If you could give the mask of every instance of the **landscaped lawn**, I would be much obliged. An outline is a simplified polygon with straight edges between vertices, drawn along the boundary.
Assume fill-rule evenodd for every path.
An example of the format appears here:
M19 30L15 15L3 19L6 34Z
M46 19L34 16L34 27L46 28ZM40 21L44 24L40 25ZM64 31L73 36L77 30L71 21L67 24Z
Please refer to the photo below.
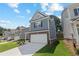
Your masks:
M15 42L7 42L9 43L0 44L0 52L1 52L14 48L18 46L19 45Z
M63 42L63 40L61 40L60 39L59 44L55 44L56 46L49 47L48 45L44 47L40 50L35 53L34 56L71 56L72 55L68 49L69 48L66 48Z
M53 46L52 44L50 48L49 45L47 45L35 53L33 56L72 56L72 54L69 50L65 45L63 41L63 35L60 35L60 34L56 37L58 38L58 42L56 42Z

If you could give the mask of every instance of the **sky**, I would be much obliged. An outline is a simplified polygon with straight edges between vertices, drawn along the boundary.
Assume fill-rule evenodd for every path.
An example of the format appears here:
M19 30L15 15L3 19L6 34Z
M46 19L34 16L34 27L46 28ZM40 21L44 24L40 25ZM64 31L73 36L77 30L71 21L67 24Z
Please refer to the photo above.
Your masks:
M36 11L38 10L45 13L49 15L54 15L59 17L60 18L61 18L61 14L65 7L66 8L71 4L67 3L0 3L0 26L4 28L13 29L14 29L19 26L23 26L28 27L30 23L29 22L33 16Z

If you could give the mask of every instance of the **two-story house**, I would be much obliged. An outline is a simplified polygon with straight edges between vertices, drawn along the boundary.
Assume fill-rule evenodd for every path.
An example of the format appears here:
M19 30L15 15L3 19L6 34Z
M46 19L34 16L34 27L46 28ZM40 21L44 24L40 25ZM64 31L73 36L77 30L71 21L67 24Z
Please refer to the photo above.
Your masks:
M68 6L69 7L63 10L65 11L63 11L61 16L62 18L61 17L62 21L62 25L63 29L64 39L69 43L75 44L77 48L78 46L79 48L79 3L73 3L75 4L70 4L72 5Z
M15 35L14 35L14 39L17 39L19 35L19 39L28 39L30 42L33 42L33 43L45 43L45 44L51 44L54 43L57 40L57 37L56 37L56 26L55 26L55 20L57 17L53 15L47 15L47 14L38 11L34 14L34 16L31 18L31 20L30 20L30 26L28 28L24 28L24 27L19 27L15 30L15 32L13 32ZM11 37L8 35L8 37ZM10 31L11 32L11 31ZM11 34L11 33L10 34ZM6 34L7 35L7 34Z
M37 11L31 19L30 21L30 25L29 32L27 32L25 33L29 36L26 37L30 36L29 37L30 42L39 43L44 43L48 44L49 43L50 44L55 42L57 38L56 36L56 32L55 21L56 17L55 19L53 15L48 15L44 13Z

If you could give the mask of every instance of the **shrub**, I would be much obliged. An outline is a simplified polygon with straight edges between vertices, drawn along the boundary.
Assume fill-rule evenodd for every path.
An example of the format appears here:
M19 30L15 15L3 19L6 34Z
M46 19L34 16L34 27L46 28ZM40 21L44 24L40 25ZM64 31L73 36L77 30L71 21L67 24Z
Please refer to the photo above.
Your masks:
M77 55L79 55L79 48L77 48L76 51Z
M25 39L19 39L21 40L17 40L17 44L20 45L21 45L25 44Z

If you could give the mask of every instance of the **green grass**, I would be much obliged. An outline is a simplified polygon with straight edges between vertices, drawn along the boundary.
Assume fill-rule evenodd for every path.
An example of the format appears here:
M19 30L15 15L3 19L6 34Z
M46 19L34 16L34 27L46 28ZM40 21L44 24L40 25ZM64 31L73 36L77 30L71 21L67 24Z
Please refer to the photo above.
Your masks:
M9 43L0 44L0 52L1 52L14 48L18 46L16 42L7 42Z
M1 39L3 36L0 36Z
M73 55L69 52L68 48L65 47L63 42L64 41L60 40L58 45L57 43L56 46L49 47L48 45L47 45L40 50L36 52L33 56L69 56Z
M55 56L71 56L72 55L67 47L65 47L64 43L61 39L60 43L56 48L54 53L52 54Z
M51 46L47 45L35 53L33 56L72 56L72 53L70 53L69 49L66 47L63 41L63 36L62 35L58 35L58 39L59 41L55 43L55 44L50 47Z

